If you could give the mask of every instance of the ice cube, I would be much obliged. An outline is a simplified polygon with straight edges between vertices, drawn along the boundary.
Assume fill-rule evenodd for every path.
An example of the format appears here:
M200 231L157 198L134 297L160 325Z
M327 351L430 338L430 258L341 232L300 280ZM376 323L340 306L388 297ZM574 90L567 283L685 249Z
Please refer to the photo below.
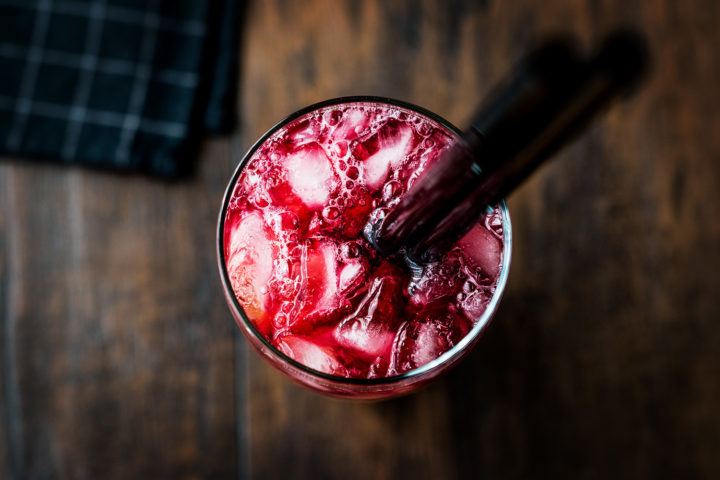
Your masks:
M477 321L482 315L486 309L489 302L493 294L492 287L480 286L470 293L465 295L460 302L460 306L467 317Z
M393 375L405 372L419 367L437 358L457 344L469 332L469 325L466 319L454 309L453 305L443 305L439 304L420 313L417 318L406 322L401 325L393 345L393 350L388 373Z
M478 224L459 241L458 245L461 249L463 254L475 267L480 269L488 277L492 279L497 278L500 270L502 259L502 245L500 240L483 226Z
M285 134L283 136L284 143L287 145L299 145L317 138L321 126L320 122L314 119L305 119L300 121L296 121L287 126Z
M357 350L369 357L376 357L389 352L395 337L395 329L404 310L404 300L402 292L403 284L403 273L396 267L392 267L388 264L383 264L378 270L367 293L358 306L356 310L340 323L335 331L335 337L340 345Z
M300 307L290 322L294 332L306 333L311 332L315 325L328 321L339 313L340 299L338 295L337 256L337 246L331 242L322 242L310 241L302 246L301 267L301 285L295 301Z
M384 183L387 178L391 168L399 168L404 162L416 142L416 136L411 127L394 120L389 121L374 134L357 145L355 151L356 158L364 160L363 182L371 189L379 189Z
M233 289L247 315L254 320L262 316L268 292L267 284L272 272L274 253L272 241L266 230L262 217L257 213L252 212L242 217L235 225L231 225L229 240L226 246L227 260L227 268Z
M313 369L326 373L344 376L347 370L334 353L335 353L331 347L321 346L303 337L294 335L290 335L281 338L277 343L278 349L285 354L297 361Z
M358 109L351 109L344 112L341 121L336 128L332 135L334 140L338 141L342 140L347 141L351 141L357 139L358 135L366 129L369 123L370 118L366 112Z
M310 143L300 147L288 155L284 163L288 177L288 182L293 192L310 208L317 208L325 205L339 185L339 180L329 159L322 148L316 143Z
M361 259L353 259L346 262L340 272L338 286L340 292L344 298L348 298L360 288L365 281L367 276L367 272L365 262Z
M337 248L335 244L330 242L321 242L316 248L307 252L305 274L306 272L306 281L305 288L309 297L314 299L314 305L316 309L321 309L328 308L337 303L335 300L337 291L337 276L336 272L337 260Z
M457 250L449 252L441 261L426 266L414 277L410 287L412 294L411 301L417 304L426 305L445 297L454 297L461 289L466 276L462 269L462 261L459 252Z

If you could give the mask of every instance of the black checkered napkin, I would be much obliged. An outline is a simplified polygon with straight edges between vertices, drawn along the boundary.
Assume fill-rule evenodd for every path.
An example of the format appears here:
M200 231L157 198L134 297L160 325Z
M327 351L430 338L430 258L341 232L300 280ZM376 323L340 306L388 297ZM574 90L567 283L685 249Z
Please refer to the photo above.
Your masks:
M232 126L235 111L237 6L234 0L0 0L0 153L17 157L43 158L98 167L145 172L170 177L188 173L202 133L226 131Z

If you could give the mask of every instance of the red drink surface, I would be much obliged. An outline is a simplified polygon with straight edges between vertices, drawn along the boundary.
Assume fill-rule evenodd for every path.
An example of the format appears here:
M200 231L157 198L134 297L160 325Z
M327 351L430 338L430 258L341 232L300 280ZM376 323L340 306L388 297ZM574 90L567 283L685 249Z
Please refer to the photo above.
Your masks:
M377 253L359 234L371 217L393 207L451 143L455 135L444 126L412 110L390 105L361 102L324 107L296 118L269 137L247 161L235 185L227 209L223 234L224 256L233 291L249 320L277 349L312 369L343 377L370 378L391 376L415 369L436 358L456 345L480 318L495 291L503 258L502 217L499 209L492 210L438 262L422 267L412 265L401 255L386 257Z

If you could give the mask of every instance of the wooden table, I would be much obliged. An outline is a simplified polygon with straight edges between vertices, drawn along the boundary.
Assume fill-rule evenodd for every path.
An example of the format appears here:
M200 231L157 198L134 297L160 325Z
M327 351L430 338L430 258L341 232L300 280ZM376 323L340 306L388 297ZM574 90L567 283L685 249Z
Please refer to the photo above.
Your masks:
M244 16L241 55L241 126L234 136L206 142L195 177L174 185L144 178L6 160L0 163L0 475L1 479L270 478L720 478L720 3L712 1L443 1L250 1ZM318 100L349 94L380 94L420 104L462 125L478 101L540 34L561 30L576 32L587 46L619 22L637 25L647 33L655 57L654 76L639 96L618 105L509 199L514 231L514 256L508 289L499 313L472 355L452 373L418 394L392 401L359 404L324 398L288 382L258 357L239 336L224 301L215 262L215 225L221 197L232 170L254 139L289 112Z

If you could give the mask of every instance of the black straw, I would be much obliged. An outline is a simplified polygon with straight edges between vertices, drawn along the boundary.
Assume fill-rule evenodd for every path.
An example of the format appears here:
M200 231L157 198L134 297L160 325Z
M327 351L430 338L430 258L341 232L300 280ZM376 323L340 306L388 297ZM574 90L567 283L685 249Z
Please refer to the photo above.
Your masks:
M434 261L453 246L478 220L486 211L487 206L496 204L513 190L544 161L583 130L615 97L629 93L644 75L648 65L647 49L642 38L634 32L622 31L609 35L597 53L587 61L572 47L577 43L566 39L552 40L531 53L516 69L510 77L496 88L474 117L469 128L384 218L366 227L365 233L371 243L382 253L391 254L404 247L410 258L419 263Z

